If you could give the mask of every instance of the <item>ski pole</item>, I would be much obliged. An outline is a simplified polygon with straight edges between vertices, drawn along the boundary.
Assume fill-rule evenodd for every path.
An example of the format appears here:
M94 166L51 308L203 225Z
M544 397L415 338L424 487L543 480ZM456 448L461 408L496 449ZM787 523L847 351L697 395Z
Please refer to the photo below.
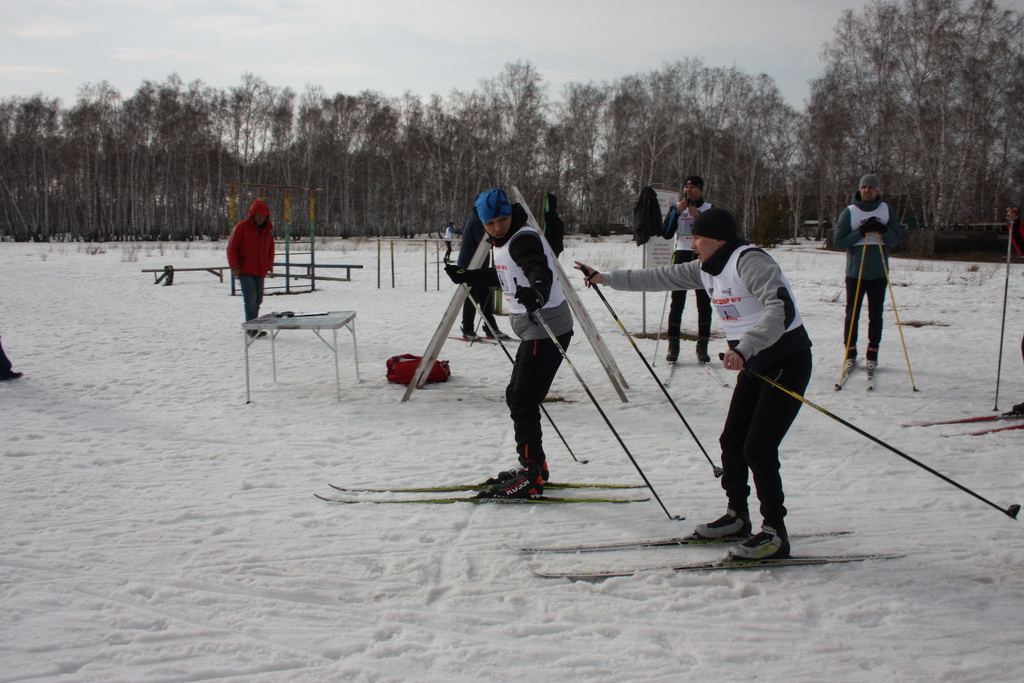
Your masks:
M894 290L890 278L888 269L886 263L885 253L880 240L878 244L884 272L886 277L887 284L900 338L908 368L908 372L911 382L913 391L918 392L914 379L911 367L909 356L905 342L900 321L894 295Z
M860 299L860 293L864 263L866 259L867 242L867 238L865 237L862 248L862 255L858 275L857 283L853 305L849 318L849 322L844 350L844 355L841 370L841 374L839 383L835 385L836 390L841 390L845 381L846 371L846 367L854 326L857 325L857 316L859 315L858 306Z
M660 345L661 325L665 319L665 315L668 304L669 297L671 293L667 291L664 298L662 311L658 323L658 329L655 336L656 341L655 348L655 363L657 362L658 350Z
M950 478L942 474L856 426L819 406L797 393L754 371L745 370L750 374L762 380L770 385L820 412L880 445L937 477L1003 513L1016 520L1020 509L1020 504L1013 504L1005 509L996 504Z
M659 320L659 326L655 337L656 341L654 354L655 358L654 363L657 364L658 351L660 344L661 325L665 320L666 311L668 307L668 304L672 291L666 291L663 301L663 306ZM672 251L672 255L670 259L670 264L674 266L679 239L678 229L676 230L673 242ZM678 216L676 220L678 221ZM666 332L667 335L667 327Z
M544 319L539 309L531 315L531 319L539 322L542 326L550 339L558 350L564 361L573 372L575 376L637 471L667 516L672 520L683 520L681 516L673 516L667 509L651 483L618 433L601 407L598 401L569 358L566 352Z
M995 397L993 410L998 411L998 403L1002 361L1005 326L1008 296L1008 288L1010 273L1011 256L1012 256L1011 248L1013 241L1013 223L1011 222L1007 249L1006 268L1006 273L1004 285L1004 294L1000 334Z
M592 282L592 287L606 307L640 358L679 417L708 462L712 467L715 478L721 477L723 473L722 468L716 466L668 391L664 385L658 378L654 370L618 316L597 284ZM587 278L594 273L589 267L580 264L580 269Z
M580 464L585 464L590 463L588 459L581 460L576 457L573 451L553 420L542 404L539 407L575 461ZM480 305L471 294L469 286L464 283L461 284L466 288L467 297L477 311L481 320L484 320L484 314ZM492 333L508 359L514 365L514 359L495 330L491 329ZM490 324L485 321L484 325L490 329Z

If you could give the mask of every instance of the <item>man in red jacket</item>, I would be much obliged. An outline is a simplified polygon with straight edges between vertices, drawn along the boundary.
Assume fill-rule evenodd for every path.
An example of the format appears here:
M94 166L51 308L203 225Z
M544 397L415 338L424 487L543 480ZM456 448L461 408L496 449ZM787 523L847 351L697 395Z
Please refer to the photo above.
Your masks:
M239 281L243 296L246 321L259 317L259 309L263 299L265 277L272 272L275 253L274 239L269 207L263 200L255 200L250 208L247 218L234 226L229 241L227 249L228 262L232 273Z

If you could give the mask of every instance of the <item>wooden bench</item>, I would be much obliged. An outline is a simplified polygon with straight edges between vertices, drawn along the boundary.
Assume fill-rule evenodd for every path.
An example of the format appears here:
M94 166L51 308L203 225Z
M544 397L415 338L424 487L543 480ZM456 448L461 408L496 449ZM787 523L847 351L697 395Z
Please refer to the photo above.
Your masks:
M274 263L275 268L281 267L270 277L286 277L282 269L288 266L289 270L301 268L305 270L305 274L295 274L289 273L288 277L295 279L310 279L310 275L311 271L315 270L336 268L339 269L345 269L345 277L334 277L317 275L312 279L317 280L351 281L351 269L363 269L364 266L351 264L326 264L316 263L315 266L305 263L293 263L289 264L282 262Z
M194 271L204 271L209 272L217 276L222 283L224 279L224 271L229 269L229 266L201 267L177 268L171 265L167 265L160 269L142 269L142 272L154 273L154 284L158 284L164 280L164 286L172 286L175 272Z

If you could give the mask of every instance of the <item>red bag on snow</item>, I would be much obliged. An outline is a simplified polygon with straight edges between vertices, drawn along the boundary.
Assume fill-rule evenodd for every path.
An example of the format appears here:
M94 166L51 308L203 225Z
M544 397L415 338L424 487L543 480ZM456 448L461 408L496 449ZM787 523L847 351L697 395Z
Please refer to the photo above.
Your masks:
M422 357L409 354L390 357L386 362L387 366L387 381L407 385L411 382ZM449 361L435 361L427 377L427 382L436 382L447 381L451 373L449 366Z

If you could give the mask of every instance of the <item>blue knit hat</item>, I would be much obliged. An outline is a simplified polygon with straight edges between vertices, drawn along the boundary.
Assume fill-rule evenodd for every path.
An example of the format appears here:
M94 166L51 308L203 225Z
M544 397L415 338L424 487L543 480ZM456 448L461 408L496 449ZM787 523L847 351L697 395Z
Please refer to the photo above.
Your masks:
M480 194L475 202L475 207L478 215L482 223L487 223L496 218L511 215L511 206L505 192L499 189L491 189Z

